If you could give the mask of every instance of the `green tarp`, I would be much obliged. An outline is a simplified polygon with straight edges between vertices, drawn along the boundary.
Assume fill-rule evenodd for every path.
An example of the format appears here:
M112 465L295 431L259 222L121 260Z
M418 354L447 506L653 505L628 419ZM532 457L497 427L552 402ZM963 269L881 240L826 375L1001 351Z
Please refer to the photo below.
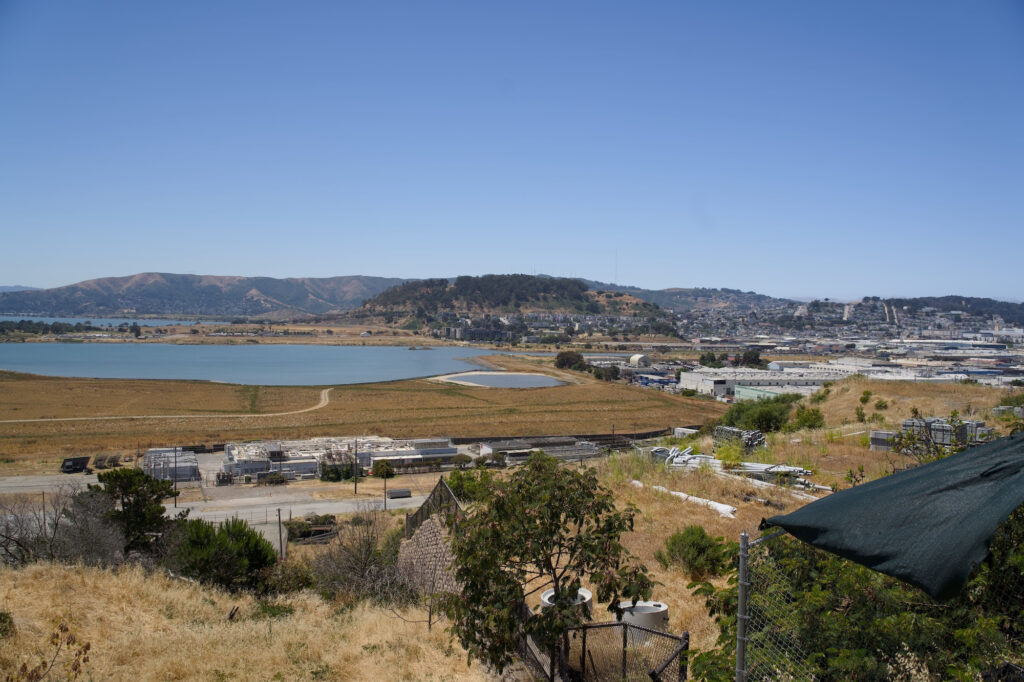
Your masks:
M830 495L789 514L768 518L764 525L779 526L801 540L918 587L934 597L944 599L955 595L968 579L974 567L988 556L988 547L997 526L1024 502L1024 433L961 451L961 453Z

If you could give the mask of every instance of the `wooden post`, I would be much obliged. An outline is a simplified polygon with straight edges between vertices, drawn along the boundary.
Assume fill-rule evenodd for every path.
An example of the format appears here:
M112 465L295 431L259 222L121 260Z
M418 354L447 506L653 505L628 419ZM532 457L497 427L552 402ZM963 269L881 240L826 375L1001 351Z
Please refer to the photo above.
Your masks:
M622 659L621 663L622 669L622 678L624 681L627 677L627 646L628 630L629 624L625 622L622 622L623 633L622 636Z
M279 555L283 560L285 551L283 543L283 533L281 521L281 510L279 507L277 510L278 524L279 546Z
M587 629L585 625L582 629L582 639L581 644L582 648L580 657L581 675L581 680L586 680L586 664L587 642Z

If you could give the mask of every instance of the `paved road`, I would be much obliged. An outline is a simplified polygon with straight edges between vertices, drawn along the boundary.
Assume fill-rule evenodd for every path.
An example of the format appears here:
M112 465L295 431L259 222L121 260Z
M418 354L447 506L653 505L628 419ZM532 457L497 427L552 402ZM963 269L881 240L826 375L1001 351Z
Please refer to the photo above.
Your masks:
M210 521L221 521L234 516L255 523L266 523L276 520L277 509L281 509L282 518L302 517L308 514L342 514L373 509L383 509L384 502L383 498L351 500L323 500L305 501L297 499L282 498L277 500L248 498L240 500L232 500L230 506L223 501L180 504L176 509L173 504L165 506L170 514L189 508L189 518L199 518ZM408 498L387 500L387 509L416 509L426 500L427 496L416 496Z
M55 491L61 488L69 487L74 488L85 488L88 483L94 484L98 483L97 475L71 474L55 474L51 475L17 476L0 477L0 494L46 492Z
M207 419L216 418L241 419L263 417L278 417L305 413L321 409L329 404L329 395L333 388L326 388L321 391L320 401L314 406L297 410L273 413L243 414L199 414L177 415L139 415L117 416L82 417L49 418L6 420L0 420L0 424L19 423L90 421L108 421L146 419Z
M276 517L276 510L280 508L285 519L289 513L294 517L310 514L343 514L369 509L382 509L384 505L383 497L362 495L359 499L318 500L306 491L266 487L229 486L224 488L207 488L208 492L225 494L221 498L201 501L165 505L171 515L186 508L190 510L189 517L218 521L235 516L254 522L266 522ZM55 492L63 488L84 489L88 483L98 484L97 475L71 474L0 477L0 494ZM387 500L387 509L416 509L426 500L427 495L416 495L409 498Z

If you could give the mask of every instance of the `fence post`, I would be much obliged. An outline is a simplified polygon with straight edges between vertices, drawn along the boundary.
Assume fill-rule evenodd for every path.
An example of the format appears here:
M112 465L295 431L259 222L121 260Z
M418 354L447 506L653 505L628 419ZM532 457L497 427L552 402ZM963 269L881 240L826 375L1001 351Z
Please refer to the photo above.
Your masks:
M581 656L580 660L581 666L580 668L581 672L581 680L585 681L586 677L586 663L587 641L587 628L583 627L581 631L582 635L581 644Z
M626 681L627 675L627 646L628 630L629 624L625 622L622 622L622 663L621 661L622 669L622 679Z
M740 537L738 576L737 636L736 649L736 659L735 682L746 682L746 660L747 626L749 618L748 610L749 588L748 564L749 558L749 536L744 530Z
M686 680L688 675L688 666L689 644L690 636L689 631L686 631L682 634L683 640L682 644L685 645L678 655L679 665L679 674L678 679L682 681Z

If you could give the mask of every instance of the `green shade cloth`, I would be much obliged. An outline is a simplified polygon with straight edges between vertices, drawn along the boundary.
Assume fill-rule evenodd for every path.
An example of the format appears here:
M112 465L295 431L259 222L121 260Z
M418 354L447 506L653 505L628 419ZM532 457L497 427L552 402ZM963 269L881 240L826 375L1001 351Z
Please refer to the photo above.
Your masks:
M761 525L781 527L802 541L918 587L935 598L946 599L956 594L968 579L974 567L988 557L990 541L999 524L1024 503L1024 433L996 440L921 466L830 495L789 514L769 518Z

